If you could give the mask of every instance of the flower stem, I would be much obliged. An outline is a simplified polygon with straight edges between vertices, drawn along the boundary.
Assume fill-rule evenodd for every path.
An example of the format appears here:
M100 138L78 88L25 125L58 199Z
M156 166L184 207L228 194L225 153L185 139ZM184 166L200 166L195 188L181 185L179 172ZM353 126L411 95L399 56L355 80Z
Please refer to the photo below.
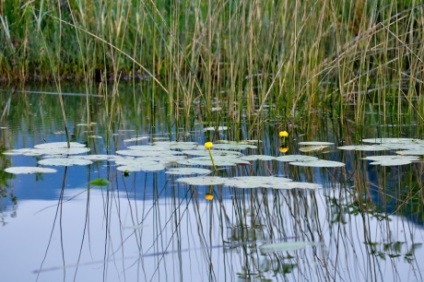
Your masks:
M216 167L212 154L210 149L208 149L209 155L211 159L213 166L213 167L216 172Z

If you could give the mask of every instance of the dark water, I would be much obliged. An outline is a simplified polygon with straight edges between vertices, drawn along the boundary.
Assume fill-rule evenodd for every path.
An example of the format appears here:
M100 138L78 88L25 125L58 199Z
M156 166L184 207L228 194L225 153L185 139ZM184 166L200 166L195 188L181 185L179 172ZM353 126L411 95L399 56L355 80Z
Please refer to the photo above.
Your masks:
M202 144L207 140L261 139L262 143L256 151L244 150L244 154L263 154L280 157L279 130L289 128L288 154L300 154L298 141L328 141L336 144L326 151L311 154L323 159L342 161L347 165L342 168L302 168L275 161L255 161L250 164L220 169L217 173L222 176L269 175L289 177L295 180L322 184L323 189L311 190L236 189L218 186L188 186L175 181L178 177L159 172L132 172L127 178L112 162L100 161L88 166L57 167L55 174L15 175L4 172L7 166L35 166L40 157L0 155L1 227L0 235L1 281L287 281L424 281L422 262L424 258L423 199L423 161L404 166L386 167L373 166L361 158L380 152L358 152L337 150L337 143L356 144L360 139L384 132L386 138L398 131L392 127L377 128L371 125L361 129L363 136L356 136L358 130L351 126L341 126L341 121L326 114L289 126L276 117L252 126L247 118L236 124L202 114L202 109L198 108L189 116L171 116L167 98L160 95L153 97L141 89L122 90L116 98L87 97L75 95L65 95L67 123L73 141L87 144L91 154L111 154L130 145L150 143L153 139L191 141ZM37 144L66 140L57 95L14 93L4 91L1 95L0 151L21 148L30 148ZM309 242L292 249L275 248L266 252L266 244ZM111 183L107 188L89 187L89 181L99 177L108 179ZM213 122L228 126L227 130L214 132L202 131ZM403 137L417 138L409 126L405 126ZM142 136L149 138L129 143L123 140ZM214 201L205 201L205 194L213 191ZM93 121L91 132L82 124Z

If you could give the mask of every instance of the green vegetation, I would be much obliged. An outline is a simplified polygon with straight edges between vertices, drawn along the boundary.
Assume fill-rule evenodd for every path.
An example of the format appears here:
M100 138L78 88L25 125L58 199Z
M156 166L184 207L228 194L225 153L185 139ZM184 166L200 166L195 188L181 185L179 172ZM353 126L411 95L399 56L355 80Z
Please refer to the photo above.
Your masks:
M42 0L26 1L11 0L0 2L0 47L0 77L2 81L53 80L61 93L60 80L82 81L87 87L87 92L95 90L95 81L112 84L126 80L135 81L148 79L153 83L152 96L159 91L168 93L169 113L178 117L180 113L186 118L193 113L193 102L199 99L206 105L205 110L211 112L218 102L230 119L240 122L243 108L250 120L262 119L264 111L274 113L278 117L295 117L322 107L338 117L343 117L347 106L355 105L355 122L362 123L370 102L379 105L377 114L386 125L392 118L399 124L404 123L405 104L407 112L422 122L424 117L422 89L424 76L424 24L421 20L424 16L424 6L415 0L393 1L352 1L270 0L244 1L174 1L170 0L152 1L62 1ZM105 88L98 86L99 91Z

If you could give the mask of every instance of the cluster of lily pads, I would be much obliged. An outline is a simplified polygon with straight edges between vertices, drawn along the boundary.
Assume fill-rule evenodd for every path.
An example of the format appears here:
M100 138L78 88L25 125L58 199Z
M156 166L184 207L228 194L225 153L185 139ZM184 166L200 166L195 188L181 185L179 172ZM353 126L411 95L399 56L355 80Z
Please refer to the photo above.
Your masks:
M415 162L420 161L420 157L424 156L424 140L408 138L368 138L361 141L365 144L355 145L350 145L338 147L338 149L345 150L365 151L372 152L381 151L394 152L394 154L372 156L368 156L363 159L372 161L369 163L373 165L390 166L406 165Z
M313 183L295 182L286 178L269 176L265 177L257 176L249 176L226 178L215 176L206 176L214 171L218 167L225 167L241 165L248 165L253 161L273 161L286 162L293 166L314 167L342 167L346 165L341 162L320 159L314 156L298 154L275 156L255 154L251 153L247 155L240 153L246 150L253 152L257 149L258 141L254 140L248 140L241 142L220 141L214 144L207 142L204 146L194 142L158 141L149 144L128 146L112 155L100 154L86 154L91 150L83 144L71 141L69 149L67 142L58 142L39 144L32 148L14 149L3 153L11 155L39 156L38 167L12 167L6 168L6 172L17 174L26 173L52 173L56 172L55 166L89 165L94 162L107 161L116 165L117 170L127 174L138 171L152 172L165 170L165 174L196 177L182 177L176 181L190 185L219 185L244 188L264 188L285 189L298 188L315 189L321 186ZM343 146L337 149L346 150L377 151L395 151L395 155L369 156L364 158L372 161L371 164L378 164L383 166L394 165L402 165L421 160L420 156L424 155L424 140L399 138L381 138L377 139L363 139L364 145ZM326 142L299 142L299 152L313 152L327 150L334 143ZM136 139L123 140L126 145Z

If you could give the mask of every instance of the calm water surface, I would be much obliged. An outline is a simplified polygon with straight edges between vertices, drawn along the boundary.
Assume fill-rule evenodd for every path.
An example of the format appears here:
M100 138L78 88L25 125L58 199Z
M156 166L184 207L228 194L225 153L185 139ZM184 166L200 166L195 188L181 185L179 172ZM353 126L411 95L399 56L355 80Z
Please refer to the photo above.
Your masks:
M0 155L1 220L2 226L0 231L1 281L424 281L423 215L423 162L393 167L373 166L361 158L374 153L343 151L336 148L342 139L348 144L355 144L359 139L351 134L352 126L338 127L339 122L323 115L306 126L289 127L288 154L300 154L298 141L328 141L336 144L323 152L307 154L324 159L341 161L347 164L342 168L302 168L275 161L254 161L249 165L221 168L216 174L221 176L268 175L288 177L294 180L321 184L324 188L316 190L237 189L218 186L189 186L175 181L181 176L171 176L163 172L132 172L127 178L113 162L100 161L88 166L56 167L58 171L52 174L14 175L4 172L7 166L36 166L40 156ZM188 121L190 130L182 130L186 123L168 115L169 108L160 95L153 100L141 92L135 99L132 93L120 93L120 98L107 104L100 97L90 97L88 111L86 96L64 96L69 128L73 141L87 144L91 154L112 154L131 145L146 145L155 140L177 140L193 141L203 144L206 140L261 139L259 149L242 150L244 154L263 154L281 157L278 131L286 126L280 122L267 122L250 131L248 121L242 121L236 134L229 125L227 130L212 132L202 130L209 125L201 110ZM1 92L0 151L30 147L39 144L66 140L58 100L56 95L11 93ZM89 185L89 181L100 177L110 180L110 185L101 188ZM291 249L277 247L268 251L266 245L292 242ZM376 127L369 126L362 137L376 137ZM406 137L417 138L409 127L404 130ZM205 200L205 195L211 191L215 197L212 201ZM91 132L84 124L88 120L93 123ZM147 137L137 141L127 141L137 137ZM386 136L392 133L386 128Z

